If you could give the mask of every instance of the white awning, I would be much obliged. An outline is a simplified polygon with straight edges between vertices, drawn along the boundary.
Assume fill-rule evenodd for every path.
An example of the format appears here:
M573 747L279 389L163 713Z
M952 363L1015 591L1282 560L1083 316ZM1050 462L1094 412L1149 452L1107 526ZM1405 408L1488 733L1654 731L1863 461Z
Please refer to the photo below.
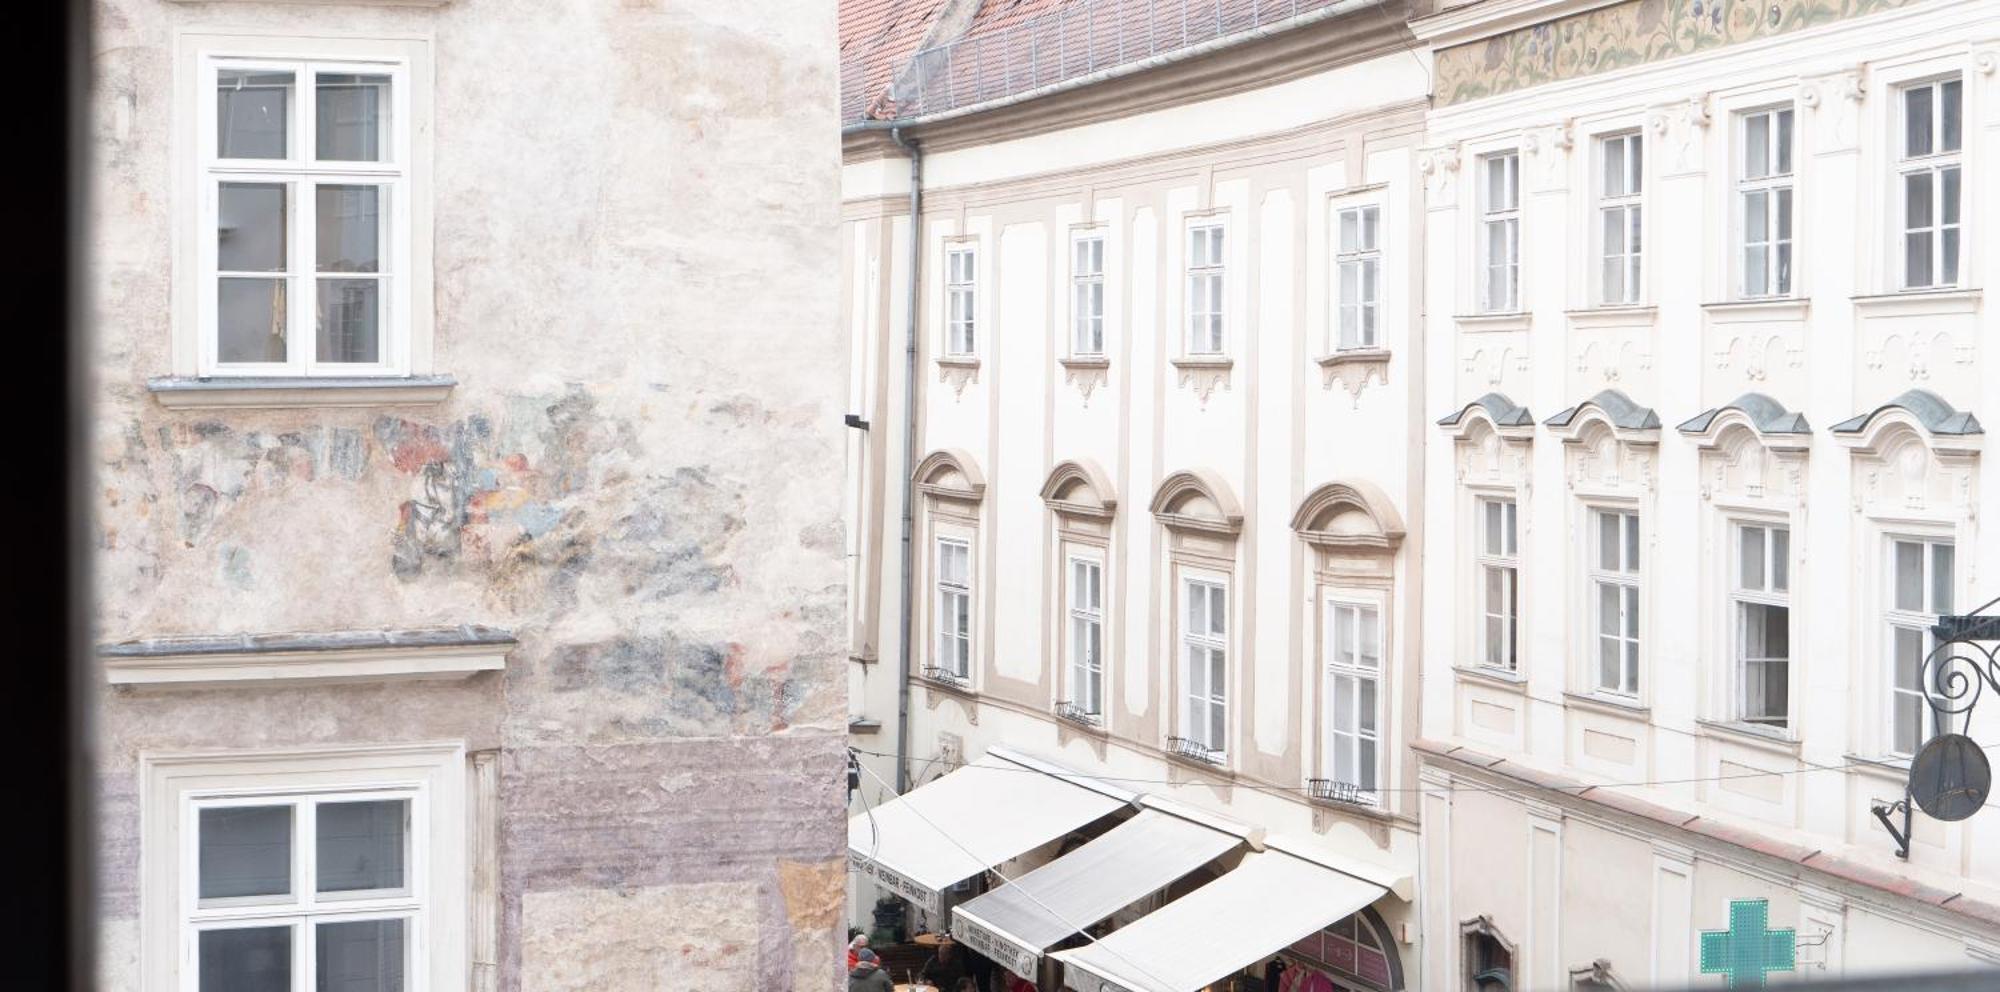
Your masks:
M1388 887L1273 848L1247 855L1234 870L1091 944L1054 953L1066 966L1064 984L1078 992L1194 992L1345 917L1385 895Z
M1244 838L1171 814L1149 809L1064 856L954 909L952 931L954 938L1026 979L1034 981L1043 951L1154 891L1161 889L1242 843Z
M1130 804L1134 794L1072 774L1063 774L1053 766L997 746L976 761L889 802L849 818L850 866L934 914L941 910L940 892Z

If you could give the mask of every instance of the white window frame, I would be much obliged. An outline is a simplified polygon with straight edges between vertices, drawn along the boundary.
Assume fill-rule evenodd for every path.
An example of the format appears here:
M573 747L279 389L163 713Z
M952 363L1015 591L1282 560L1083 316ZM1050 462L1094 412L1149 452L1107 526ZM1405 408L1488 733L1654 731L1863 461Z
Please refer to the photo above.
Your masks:
M1507 149L1479 156L1480 229L1477 244L1479 256L1478 311L1482 313L1520 313L1520 221L1519 150ZM1501 257L1495 258L1495 234L1501 240ZM1495 195L1494 179L1496 169L1500 178L1499 196Z
M1219 215L1193 218L1187 223L1184 237L1185 261L1184 297L1186 306L1185 337L1186 354L1195 357L1220 357L1227 352L1227 224Z
M1895 288L1900 291L1932 291L1956 288L1965 285L1967 262L1965 231L1966 201L1971 187L1964 180L1965 110L1968 87L1963 74L1951 73L1899 83L1891 88L1893 187L1890 194L1895 229L1893 270L1896 274ZM1909 145L1907 94L1924 90L1931 91L1931 149L1912 155ZM1907 187L1912 177L1928 174L1930 183L1930 223L1913 228L1909 214ZM1911 238L1920 235L1929 237L1928 256L1931 278L1925 282L1913 282L1908 263ZM1957 147L1942 149L1945 136L1944 88L1955 84L1959 94ZM1958 183L1957 220L1947 222L1944 218L1946 182ZM1955 244L1955 270L1946 278L1946 241Z
M1105 353L1106 284L1104 262L1107 238L1103 228L1076 231L1071 240L1071 356L1077 358L1102 358Z
M971 241L948 242L945 249L944 283L945 319L943 353L948 358L970 358L976 356L978 344L978 245Z
M1730 718L1735 721L1788 732L1791 728L1790 686L1792 633L1790 534L1786 523L1749 519L1732 521L1729 528L1728 587L1727 605L1732 643L1732 680L1734 696ZM1750 655L1750 612L1760 608L1783 609L1788 654L1783 659ZM1768 704L1761 708L1754 706L1753 671L1758 667L1778 669L1775 679L1766 675L1765 685L1775 684L1784 693L1785 707L1774 711ZM1757 534L1759 574L1753 584L1744 575L1750 552L1748 544L1752 534ZM1782 550L1776 536L1784 535Z
M1381 297L1383 259L1380 203L1366 202L1335 207L1333 222L1334 351L1368 350L1380 347L1381 327Z
M1734 140L1733 172L1735 183L1733 211L1736 242L1730 270L1738 299L1788 298L1796 294L1797 271L1795 242L1797 213L1795 174L1797 162L1797 114L1791 103L1744 110L1734 115ZM1751 204L1761 199L1764 204L1762 223L1753 225ZM1764 172L1754 175L1753 150L1762 151ZM1762 122L1764 131L1761 142L1751 133L1756 122ZM1761 290L1753 285L1753 278L1761 282Z
M1643 581L1641 568L1643 543L1640 515L1635 507L1592 506L1587 515L1589 533L1587 539L1587 616L1589 621L1586 660L1590 668L1590 683L1595 693L1636 699L1640 693L1643 637ZM1620 536L1616 569L1603 565L1602 526L1606 517L1617 517ZM1616 589L1618 615L1612 632L1606 633L1603 593L1607 588ZM1619 668L1616 681L1605 679L1603 651L1614 644L1619 652Z
M1595 247L1592 279L1600 306L1639 305L1645 298L1645 233L1644 229L1645 143L1641 130L1628 130L1598 135L1592 160L1592 188L1597 192L1591 216L1591 243ZM1605 236L1606 224L1613 216L1618 218L1623 241L1616 252ZM1618 148L1622 167L1619 186L1614 187L1607 182L1612 149ZM1616 293L1606 277L1616 263L1622 284Z
M1883 628L1887 699L1885 718L1886 738L1885 754L1908 759L1931 737L1951 730L1949 715L1932 710L1921 691L1922 661L1937 645L1930 629L1941 612L1949 612L1957 598L1958 570L1954 538L1944 535L1890 534L1885 543L1887 552L1884 567ZM1896 560L1899 544L1915 545L1921 548L1921 609L1910 609L1898 603ZM1916 674L1918 686L1904 687L1897 667L1896 644L1898 631L1916 632L1922 649ZM1917 714L1916 740L1908 747L1898 738L1896 720L1898 708L1911 705ZM1951 575L1944 590L1937 589L1935 558L1937 548L1951 548Z
M932 564L934 595L933 619L935 628L933 666L960 681L969 681L971 677L975 617L972 594L975 582L974 561L971 541L965 537L938 535L933 540ZM961 583L946 578L945 557L948 548L962 552L965 560L965 580ZM954 600L958 603L964 618L963 630L954 631L946 626Z
M406 987L410 992L430 992L465 987L469 884L466 860L468 766L462 741L242 753L179 754L144 752L140 755L141 811L141 987L144 992L195 992L198 931L231 926L294 924L293 991L308 992L313 985L310 923L340 917L354 920L405 917ZM201 907L196 883L197 811L201 807L370 798L408 799L410 804L405 894L370 898L319 898L316 903L277 904L258 898L218 900ZM303 901L311 898L312 819L303 806L294 823L294 890Z
M1323 683L1322 772L1328 779L1355 788L1357 800L1371 805L1378 801L1386 756L1383 747L1385 702L1383 695L1385 620L1381 602L1328 593L1323 601L1322 662ZM1364 616L1374 618L1373 665L1367 663ZM1373 706L1363 707L1360 688L1364 683L1372 689ZM1344 738L1349 744L1347 760L1342 762L1340 743ZM1372 759L1364 761L1362 753L1364 743L1372 752ZM1344 613L1352 618L1345 626L1341 620ZM1339 730L1344 721L1350 730Z
M1180 727L1182 737L1203 744L1217 763L1226 762L1231 728L1229 710L1229 638L1230 614L1229 583L1226 577L1207 573L1182 575L1175 624L1181 683ZM1197 589L1209 598L1204 610L1205 628L1198 630L1190 625L1190 607ZM1194 679L1197 651L1209 665L1199 683ZM1213 739L1211 722L1219 715L1221 727L1219 739ZM1219 625L1214 614L1214 604L1219 598L1222 614Z
M1513 673L1519 669L1520 567L1518 544L1518 500L1507 496L1481 496L1475 499L1476 542L1474 548L1478 612L1475 620L1479 653L1475 663L1480 666ZM1492 602L1492 577L1498 577L1510 601L1502 604ZM1499 628L1499 640L1496 645L1493 634L1495 623ZM1496 518L1503 529L1499 534L1493 530Z
M300 38L186 32L177 36L175 99L183 126L174 129L175 190L172 373L179 377L384 379L429 374L432 360L431 178L431 85L428 41ZM218 184L223 181L287 182L287 358L284 362L220 363L217 327L217 260ZM316 345L314 212L309 190L314 182L388 185L386 233L379 247L384 298L377 363L319 363L313 353ZM311 151L312 73L321 70L391 75L390 163L315 163L302 157ZM221 67L278 69L298 73L288 125L288 160L219 160L216 156L216 73Z
M1070 702L1081 712L1102 721L1104 714L1104 562L1101 556L1072 553L1066 557L1064 587L1066 601L1064 643Z

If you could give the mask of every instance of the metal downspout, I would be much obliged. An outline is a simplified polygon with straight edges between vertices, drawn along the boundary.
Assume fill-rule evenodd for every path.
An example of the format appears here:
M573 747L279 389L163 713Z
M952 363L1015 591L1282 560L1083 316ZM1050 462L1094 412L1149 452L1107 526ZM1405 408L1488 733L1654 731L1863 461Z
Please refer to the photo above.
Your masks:
M900 126L890 128L890 139L910 157L910 174L908 287L906 311L905 447L904 474L901 489L901 539L902 547L899 633L898 706L895 779L898 796L908 789L909 706L911 691L911 626L913 607L913 511L914 469L918 459L917 444L918 307L920 287L922 158L918 144L904 139Z

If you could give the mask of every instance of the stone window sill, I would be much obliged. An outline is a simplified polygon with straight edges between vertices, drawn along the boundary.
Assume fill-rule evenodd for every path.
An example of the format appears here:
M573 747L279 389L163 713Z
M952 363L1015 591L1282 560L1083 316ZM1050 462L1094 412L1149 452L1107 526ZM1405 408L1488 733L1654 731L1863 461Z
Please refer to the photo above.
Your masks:
M450 374L402 377L154 377L146 384L161 406L171 409L248 409L403 406L431 405L444 401L457 383Z
M942 356L935 359L937 365L942 368L971 369L977 369L981 361L975 356Z
M1176 752L1170 749L1163 749L1163 753L1169 762L1182 767L1195 770L1207 775L1233 782L1237 777L1224 761L1209 761Z
M1215 355L1211 356L1189 356L1177 357L1170 360L1174 367L1184 370L1228 370L1233 368L1233 359L1226 356Z
M1931 316L1979 312L1982 300L1981 291L1976 289L1952 289L1948 290L1917 290L1851 297L1851 302L1857 313L1864 316Z
M1107 357L1100 355L1096 356L1072 356L1059 359L1059 364L1068 369L1075 370L1097 370L1108 369L1110 363Z
M1801 743L1779 731L1758 725L1735 721L1696 720L1697 726L1704 736L1731 741L1776 754L1796 756L1800 753Z
M1803 297L1771 297L1703 303L1702 308L1712 323L1723 324L1768 321L1800 321L1806 318L1810 309L1810 301Z
M1500 669L1469 666L1454 666L1454 672L1460 681L1467 681L1490 685L1508 691L1519 693L1525 693L1527 689L1527 679L1520 674Z
M1520 332L1529 330L1532 323L1532 314L1525 311L1482 313L1457 315L1453 317L1460 331L1471 333L1496 332Z
M1592 712L1645 722L1651 711L1637 701L1597 694L1565 692L1563 696L1566 706Z
M298 6L333 6L338 5L436 8L449 5L454 0L278 0L278 2ZM215 2L231 2L231 0L168 0L173 3L184 4Z
M146 638L99 646L98 652L108 684L141 687L195 686L200 687L464 679L485 671L501 671L517 640L509 631L479 626L382 631Z
M1657 307L1652 305L1611 305L1565 311L1571 327L1579 329L1591 329L1639 326L1651 326L1657 318Z
M1350 348L1334 352L1314 359L1323 368L1331 368L1344 365L1365 364L1385 364L1390 360L1391 351L1381 348Z

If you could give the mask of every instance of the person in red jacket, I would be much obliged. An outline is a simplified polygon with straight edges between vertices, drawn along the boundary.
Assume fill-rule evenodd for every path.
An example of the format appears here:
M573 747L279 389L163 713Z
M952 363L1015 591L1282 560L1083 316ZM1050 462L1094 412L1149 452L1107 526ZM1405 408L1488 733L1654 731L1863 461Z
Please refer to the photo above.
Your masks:
M846 949L846 963L848 971L853 971L857 964L860 951L867 949L869 941L867 933L857 933L852 939Z

